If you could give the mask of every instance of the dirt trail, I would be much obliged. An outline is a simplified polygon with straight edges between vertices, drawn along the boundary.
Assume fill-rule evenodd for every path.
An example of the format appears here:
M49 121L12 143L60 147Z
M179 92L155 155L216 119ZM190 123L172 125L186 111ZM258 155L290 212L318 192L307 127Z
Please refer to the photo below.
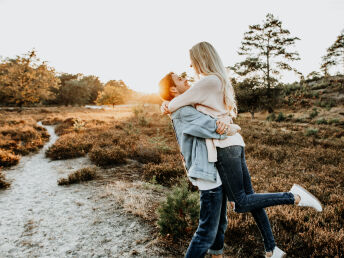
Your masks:
M54 161L45 158L45 150L56 141L58 137L54 131L54 126L45 126L38 122L38 124L46 128L50 135L50 141L37 153L22 157L19 164L5 171L6 178L13 182L10 188L0 191L0 257L126 257L130 256L157 257L158 250L154 250L146 245L152 240L151 229L148 225L143 224L141 220L127 214L110 198L102 198L106 185L101 185L91 182L67 186L57 186L57 179L65 176L77 169L92 164L87 157L68 160Z

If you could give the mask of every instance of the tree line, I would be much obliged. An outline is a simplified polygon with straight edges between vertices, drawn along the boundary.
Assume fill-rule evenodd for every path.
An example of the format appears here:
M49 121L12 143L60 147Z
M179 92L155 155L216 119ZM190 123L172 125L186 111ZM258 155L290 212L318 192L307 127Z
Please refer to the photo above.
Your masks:
M0 105L11 106L28 106L37 104L48 105L83 105L88 104L111 105L121 104L134 99L140 102L160 103L160 100L156 94L144 95L131 90L122 80L111 80L103 84L97 76L92 75L86 76L80 73L76 74L64 73L57 75L54 69L38 58L35 50L31 50L27 54L13 58L6 58L0 62ZM269 12L261 24L250 25L249 30L245 33L238 54L245 58L232 66L226 68L232 72L231 81L235 89L241 111L250 111L253 117L255 110L266 109L271 113L278 102L283 90L283 85L280 81L283 72L291 71L297 74L301 83L305 80L305 76L292 66L293 62L300 60L299 54L295 49L295 44L300 38L291 36L290 31L282 26L282 22ZM322 57L320 69L324 77L329 77L329 68L342 65L344 75L344 29L332 45L326 50L326 54ZM306 78L317 78L322 76L319 72L313 71ZM181 76L188 76L184 72ZM192 82L194 79L189 77Z
M18 56L15 58L5 58L0 64L0 106L18 106L18 107L39 105L63 105L68 106L92 104L105 105L111 105L122 104L129 99L136 96L135 92L129 88L122 80L111 80L103 84L98 77L93 75L73 74L65 73L57 74L53 68L48 66L45 61L41 62L37 55L35 50L32 50L22 56Z

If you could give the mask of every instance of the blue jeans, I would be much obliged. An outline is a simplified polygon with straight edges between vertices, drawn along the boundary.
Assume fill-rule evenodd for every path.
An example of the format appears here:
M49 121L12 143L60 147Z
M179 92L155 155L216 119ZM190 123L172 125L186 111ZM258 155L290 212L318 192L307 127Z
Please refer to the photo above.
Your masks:
M227 199L224 191L223 190L222 185L213 189L200 191L200 213L199 224L197 229L193 236L186 253L185 257L192 257L196 258L205 256L207 252L210 254L223 254L224 238L224 234L228 224L227 217Z
M243 146L236 145L223 148L217 148L218 161L216 163L222 182L223 187L229 200L235 202L235 212L242 213L247 212L251 212L263 238L265 248L266 252L272 251L276 245L274 239L268 217L264 209L262 208L283 204L294 204L294 196L291 192L268 193L255 193L252 187L250 175L246 164L244 148Z

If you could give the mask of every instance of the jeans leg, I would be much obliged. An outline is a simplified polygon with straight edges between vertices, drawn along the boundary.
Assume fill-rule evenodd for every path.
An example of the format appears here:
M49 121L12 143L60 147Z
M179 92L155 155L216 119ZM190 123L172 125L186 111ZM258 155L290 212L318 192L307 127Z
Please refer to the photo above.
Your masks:
M217 255L223 253L224 241L224 235L227 228L228 223L227 214L227 198L225 193L223 190L222 197L222 204L220 212L220 217L219 224L216 235L215 240L211 247L209 248L208 253L209 254L213 254Z
M264 208L257 208L259 209L252 210L251 213L260 231L261 235L263 239L265 250L267 252L273 251L274 247L276 246L271 227L268 217ZM255 193L252 186L250 174L246 164L245 153L244 149L243 149L241 162L242 162L243 177L245 192L247 194L253 194Z
M204 257L208 250L214 242L216 237L219 225L221 209L223 199L222 184L221 186L208 190L200 191L200 213L199 224L197 229L193 236L186 253L185 257L192 258Z
M273 193L259 193L247 194L245 193L242 163L241 161L242 157L241 156L244 149L242 146L235 146L237 145L224 148L218 148L218 161L216 165L223 178L223 184L227 185L226 190L230 195L230 198L234 198L235 204L235 211L241 213L251 211L256 209L261 208L283 204L294 204L294 198L293 194L289 192Z

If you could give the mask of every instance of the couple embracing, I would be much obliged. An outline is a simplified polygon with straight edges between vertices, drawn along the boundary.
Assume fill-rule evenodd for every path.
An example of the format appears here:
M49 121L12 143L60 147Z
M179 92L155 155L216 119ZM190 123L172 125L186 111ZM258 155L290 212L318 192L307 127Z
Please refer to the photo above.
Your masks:
M318 211L322 211L322 206L319 200L301 186L294 184L288 192L268 193L255 193L253 189L245 158L245 143L239 132L241 128L232 121L237 115L237 108L234 90L228 78L226 70L217 52L209 42L201 42L190 48L190 57L191 63L198 80L191 88L186 79L172 72L166 75L159 83L159 93L164 102L161 107L162 113L170 115L187 171L188 177L192 184L197 186L200 192L200 214L198 227L192 238L186 253L185 257L203 257L208 253L214 257L222 257L224 244L224 234L228 225L227 212L227 200L234 204L234 211L239 213L250 212L259 228L264 244L266 257L285 257L286 253L276 246L269 220L264 208L282 204L311 207Z

